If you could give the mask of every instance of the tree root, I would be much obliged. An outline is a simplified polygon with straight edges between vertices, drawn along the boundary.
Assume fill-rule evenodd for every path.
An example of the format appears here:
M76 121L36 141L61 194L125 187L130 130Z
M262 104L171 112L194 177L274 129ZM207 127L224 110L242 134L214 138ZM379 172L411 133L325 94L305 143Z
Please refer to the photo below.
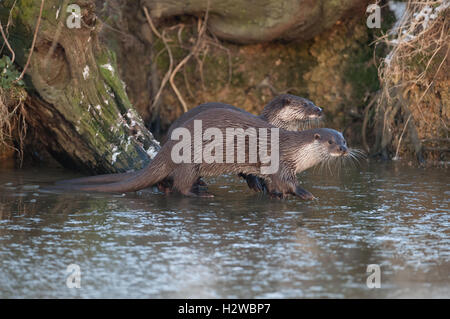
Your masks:
M195 97L189 84L189 81L185 66L193 58L196 60L203 91L206 91L203 68L205 60L208 54L209 46L214 46L226 52L228 59L228 86L231 82L232 76L232 63L230 50L221 45L217 39L212 38L207 35L207 26L209 14L209 2L204 17L197 20L197 35L193 45L187 48L183 43L181 35L185 25L180 24L166 28L160 33L156 28L146 7L142 7L147 21L152 31L163 43L165 48L156 57L161 53L167 51L170 60L169 67L154 98L152 105L152 110L158 102L165 87L168 82L181 105L184 113L188 111L188 106L185 99L178 88L175 82L175 76L183 69L183 77L186 89L191 98ZM168 43L168 39L164 36L166 30L172 30L178 28L177 36L179 47L184 48L190 52L174 67L174 59L171 47Z

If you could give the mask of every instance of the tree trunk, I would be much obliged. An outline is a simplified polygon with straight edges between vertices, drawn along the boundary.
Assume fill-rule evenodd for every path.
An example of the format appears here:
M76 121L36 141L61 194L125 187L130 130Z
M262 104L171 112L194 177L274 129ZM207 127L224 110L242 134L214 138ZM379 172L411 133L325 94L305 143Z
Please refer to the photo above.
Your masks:
M30 98L26 101L29 129L34 130L34 134L53 156L63 165L98 173L123 171L143 167L159 150L159 144L145 126L127 96L124 83L120 80L117 70L115 55L99 42L97 35L102 25L96 20L94 1L76 1L81 10L81 28L69 28L68 19L73 22L73 18L67 11L68 1L46 0L42 15L36 43L33 52L29 52L39 13L41 1L18 1L13 8L14 0L5 0L0 3L0 18L4 27L10 14L13 22L9 29L9 39L16 56L16 63L24 67L28 54L32 53L31 62L27 70L26 83Z

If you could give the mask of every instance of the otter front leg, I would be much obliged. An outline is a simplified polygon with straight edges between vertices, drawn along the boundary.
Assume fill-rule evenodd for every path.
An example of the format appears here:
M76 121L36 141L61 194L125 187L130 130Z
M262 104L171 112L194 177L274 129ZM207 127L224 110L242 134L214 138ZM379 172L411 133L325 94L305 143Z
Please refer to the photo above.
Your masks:
M299 197L304 200L311 200L315 198L310 192L298 186L298 184L295 176L291 176L290 178L280 179L278 175L273 175L270 181L266 181L267 186L269 191L269 194L273 197L283 198L288 195L294 195Z
M315 199L314 195L308 191L304 189L299 186L297 181L295 177L294 177L287 183L289 190L289 194L297 196L304 200L311 200Z
M245 179L249 188L255 191L256 192L262 192L266 193L267 191L267 187L263 179L260 178L254 175L241 173L240 172L239 176Z
M304 200L311 200L315 199L315 196L313 194L306 190L298 186L295 186L295 188L292 194L299 197Z
M297 196L304 200L312 200L316 198L308 191L302 188L298 185L297 179L295 175L293 175L286 179L286 180L282 185L282 187L286 187L287 189L287 193L293 195Z
M286 197L287 195L291 193L291 189L289 183L282 181L277 177L279 176L273 176L269 179L264 180L265 184L265 187L269 196L273 198L282 199Z

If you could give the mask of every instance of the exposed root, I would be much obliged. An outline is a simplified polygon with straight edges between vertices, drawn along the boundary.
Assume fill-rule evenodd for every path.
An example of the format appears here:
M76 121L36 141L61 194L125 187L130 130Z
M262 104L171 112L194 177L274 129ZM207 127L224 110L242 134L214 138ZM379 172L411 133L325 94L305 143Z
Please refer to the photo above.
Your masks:
M186 103L174 82L174 77L178 72L189 60L192 56L196 55L203 41L203 36L206 30L208 15L209 10L207 10L205 16L204 20L201 24L197 40L195 44L188 54L175 68L170 76L170 83L179 100L183 107L183 111L187 113L188 109Z
M367 136L366 134L370 116L370 111L375 104L376 104L379 99L379 92L377 92L373 98L370 101L365 108L364 113L363 122L361 130L362 140L363 146L366 151L366 152L370 152L370 148L367 141Z
M26 120L26 110L24 103L26 95L24 90L13 87L13 88L7 90L0 88L0 146L8 149L9 148L17 152L21 164L23 160L23 147L27 129Z
M183 42L182 35L185 25L181 24L165 28L161 33L157 30L146 7L143 8L147 21L152 31L164 44L164 50L156 55L156 59L161 53L165 52L169 55L170 65L162 81L159 89L153 100L152 109L159 99L168 81L182 107L183 112L187 112L189 108L185 98L181 93L175 81L176 75L183 69L183 78L187 93L191 98L195 98L197 94L193 93L189 83L189 79L185 67L190 60L196 61L197 66L203 91L206 91L206 87L203 72L203 68L210 46L216 47L226 53L228 58L228 86L231 82L232 76L232 63L230 50L221 45L219 41L212 36L211 38L207 33L207 26L209 14L209 3L206 11L204 17L197 20L197 34L195 40L189 40L194 45L186 46ZM178 46L188 51L187 55L182 58L174 68L174 56L172 51L173 45L169 45L168 40L164 35L166 31L172 31L177 29L176 37L178 41Z
M7 46L11 53L12 54L11 63L14 63L15 57L15 53L10 46L7 37L8 39L9 32L9 28L12 23L12 13L16 5L17 1L18 0L15 0L10 10L7 23L5 28L4 30L0 21L0 30L2 37L4 40L4 42L1 48L0 49L0 54L2 53L5 45Z
M2 37L4 41L4 45L6 45L11 54L11 63L14 63L15 59L15 53L11 46L10 45L6 34L0 20L0 30Z
M450 12L450 3L445 0L429 0L417 1L409 0L406 5L406 10L402 18L388 34L378 39L377 45L382 44L387 45L391 50L379 67L379 77L382 88L376 111L379 130L375 152L385 155L390 152L395 153L394 158L398 159L402 149L401 144L406 133L409 139L409 146L420 162L424 162L422 155L422 144L419 136L431 138L447 138L449 134L448 128L450 112L447 100L442 96L442 92L448 89L448 62L450 38L448 16ZM365 114L366 118L371 107L367 106ZM363 125L363 138L365 133L366 125Z

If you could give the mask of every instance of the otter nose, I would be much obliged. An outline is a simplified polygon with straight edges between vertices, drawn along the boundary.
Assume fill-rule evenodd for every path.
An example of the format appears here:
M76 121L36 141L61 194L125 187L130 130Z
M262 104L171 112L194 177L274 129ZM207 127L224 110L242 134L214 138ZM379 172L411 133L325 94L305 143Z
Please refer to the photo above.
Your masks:
M317 116L321 117L319 116L321 116L323 112L322 108L318 107L316 107L316 112Z
M344 154L346 154L348 151L347 147L346 147L342 145L340 146L339 147L339 151Z

